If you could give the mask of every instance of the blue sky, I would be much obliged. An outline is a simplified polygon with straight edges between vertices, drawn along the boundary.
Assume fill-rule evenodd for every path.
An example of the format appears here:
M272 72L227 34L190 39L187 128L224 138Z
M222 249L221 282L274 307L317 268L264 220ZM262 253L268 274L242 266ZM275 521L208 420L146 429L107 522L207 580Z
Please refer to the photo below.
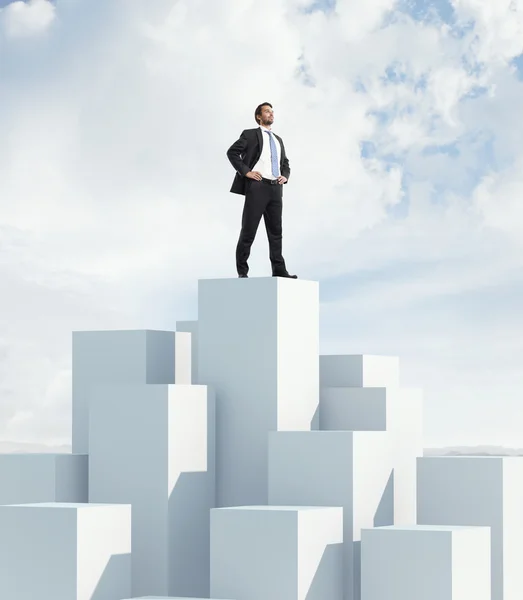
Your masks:
M261 24L255 7L236 0L204 5L204 0L52 3L37 0L5 7L0 13L0 101L4 109L0 117L0 196L12 200L0 206L1 282L0 319L1 381L0 438L67 443L70 417L70 331L125 327L173 328L176 320L196 318L196 287L198 278L235 276L233 259L242 202L228 192L234 174L224 152L244 128L254 126L252 110L260 101L271 100L276 110L275 130L284 137L293 174L285 192L284 246L289 268L303 277L320 281L322 352L399 354L404 385L424 388L426 445L477 444L522 445L523 329L519 306L523 290L522 133L520 111L523 95L523 9L491 0L338 2L306 4L298 0L269 0L271 19ZM269 274L265 234L261 228L250 259L253 275Z

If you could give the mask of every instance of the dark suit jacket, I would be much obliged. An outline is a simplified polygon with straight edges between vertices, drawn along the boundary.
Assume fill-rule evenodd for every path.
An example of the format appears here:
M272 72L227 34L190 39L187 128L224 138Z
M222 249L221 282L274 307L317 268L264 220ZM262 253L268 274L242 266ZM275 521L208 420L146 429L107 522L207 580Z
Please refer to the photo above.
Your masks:
M242 132L239 138L227 151L227 157L236 171L236 174L230 192L242 195L245 195L246 189L246 183L250 180L244 176L254 168L260 156L263 142L261 129L257 127L252 129L247 129ZM288 179L290 178L290 168L289 163L282 140L278 135L274 134L281 145L280 168L280 173Z

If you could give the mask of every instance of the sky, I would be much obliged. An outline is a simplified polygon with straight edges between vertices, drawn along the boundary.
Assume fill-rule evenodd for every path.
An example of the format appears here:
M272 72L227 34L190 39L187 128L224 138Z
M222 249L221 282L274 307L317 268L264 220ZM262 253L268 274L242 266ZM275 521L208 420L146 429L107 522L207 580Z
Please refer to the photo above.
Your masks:
M425 446L492 444L523 447L523 144L523 0L368 0L364 1L251 0L106 0L100 3L75 0L0 2L0 420L0 440L53 444L69 443L71 420L71 331L126 328L175 329L176 320L197 319L197 281L204 278L236 277L234 257L243 199L229 192L234 172L224 153L245 128L255 127L254 108L261 102L272 102L275 112L274 131L283 136L292 172L284 194L284 253L290 271L320 283L321 353L382 354L400 356L402 385L425 390ZM252 276L270 276L266 236L262 225L250 261Z

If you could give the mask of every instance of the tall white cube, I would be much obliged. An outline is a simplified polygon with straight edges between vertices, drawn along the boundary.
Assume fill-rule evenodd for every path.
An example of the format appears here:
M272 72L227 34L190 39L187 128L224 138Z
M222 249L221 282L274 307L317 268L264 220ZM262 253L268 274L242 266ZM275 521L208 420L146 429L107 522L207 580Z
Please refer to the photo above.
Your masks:
M267 503L267 432L273 430L310 430L316 418L319 400L319 294L317 282L272 278L205 280L199 282L198 344L199 348L199 382L213 386L216 391L217 405L217 506L230 506Z
M89 407L88 400L92 386L102 383L150 383L165 384L172 383L191 384L191 335L184 332L177 333L168 331L140 330L124 330L122 331L89 331L73 332L72 357L72 449L73 453L89 454L88 438Z
M474 525L491 527L492 557L492 600L520 600L523 596L523 570L520 565L523 554L523 457L426 457L418 459L418 524Z
M108 384L94 389L90 402L90 502L129 502L133 509L133 594L142 594L207 596L209 591L209 510L215 505L214 428L215 414L214 395L206 386L145 384L124 385Z
M211 595L220 598L236 598L243 600L342 600L342 568L343 515L341 508L248 506L242 507L215 509L211 511Z
M486 527L469 527L393 526L362 530L362 562L361 566L362 588L362 600L490 600L490 529Z
M198 321L176 321L176 332L186 332L191 334L191 382L195 384L199 383L198 378Z
M0 504L20 504L50 502L88 502L88 457L84 455L41 453L43 454L0 454Z
M372 355L321 355L319 359L320 363L320 387L399 387L399 357Z
M7 600L113 600L131 595L131 506L112 505L53 503L35 504L0 506L0 598Z
M344 511L344 596L346 600L357 600L359 596L360 528L393 524L393 514L392 464L386 432L380 432L314 431L310 432L274 432L269 434L269 501L271 505L298 505L341 506Z
M320 390L320 430L387 431L390 439L390 449L394 456L394 524L416 524L416 460L423 455L423 398L422 391L417 389L368 387L364 388L350 387L327 387Z

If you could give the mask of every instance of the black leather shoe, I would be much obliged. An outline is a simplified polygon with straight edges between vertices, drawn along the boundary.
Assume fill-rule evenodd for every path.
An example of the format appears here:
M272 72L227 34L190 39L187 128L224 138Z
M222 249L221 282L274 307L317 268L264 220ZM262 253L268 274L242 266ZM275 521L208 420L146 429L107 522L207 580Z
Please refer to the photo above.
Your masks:
M248 278L248 275L246 274L239 274L238 277L241 278Z
M275 273L271 276L276 277L291 278L296 279L299 277L296 275L292 275L287 272L283 273Z

